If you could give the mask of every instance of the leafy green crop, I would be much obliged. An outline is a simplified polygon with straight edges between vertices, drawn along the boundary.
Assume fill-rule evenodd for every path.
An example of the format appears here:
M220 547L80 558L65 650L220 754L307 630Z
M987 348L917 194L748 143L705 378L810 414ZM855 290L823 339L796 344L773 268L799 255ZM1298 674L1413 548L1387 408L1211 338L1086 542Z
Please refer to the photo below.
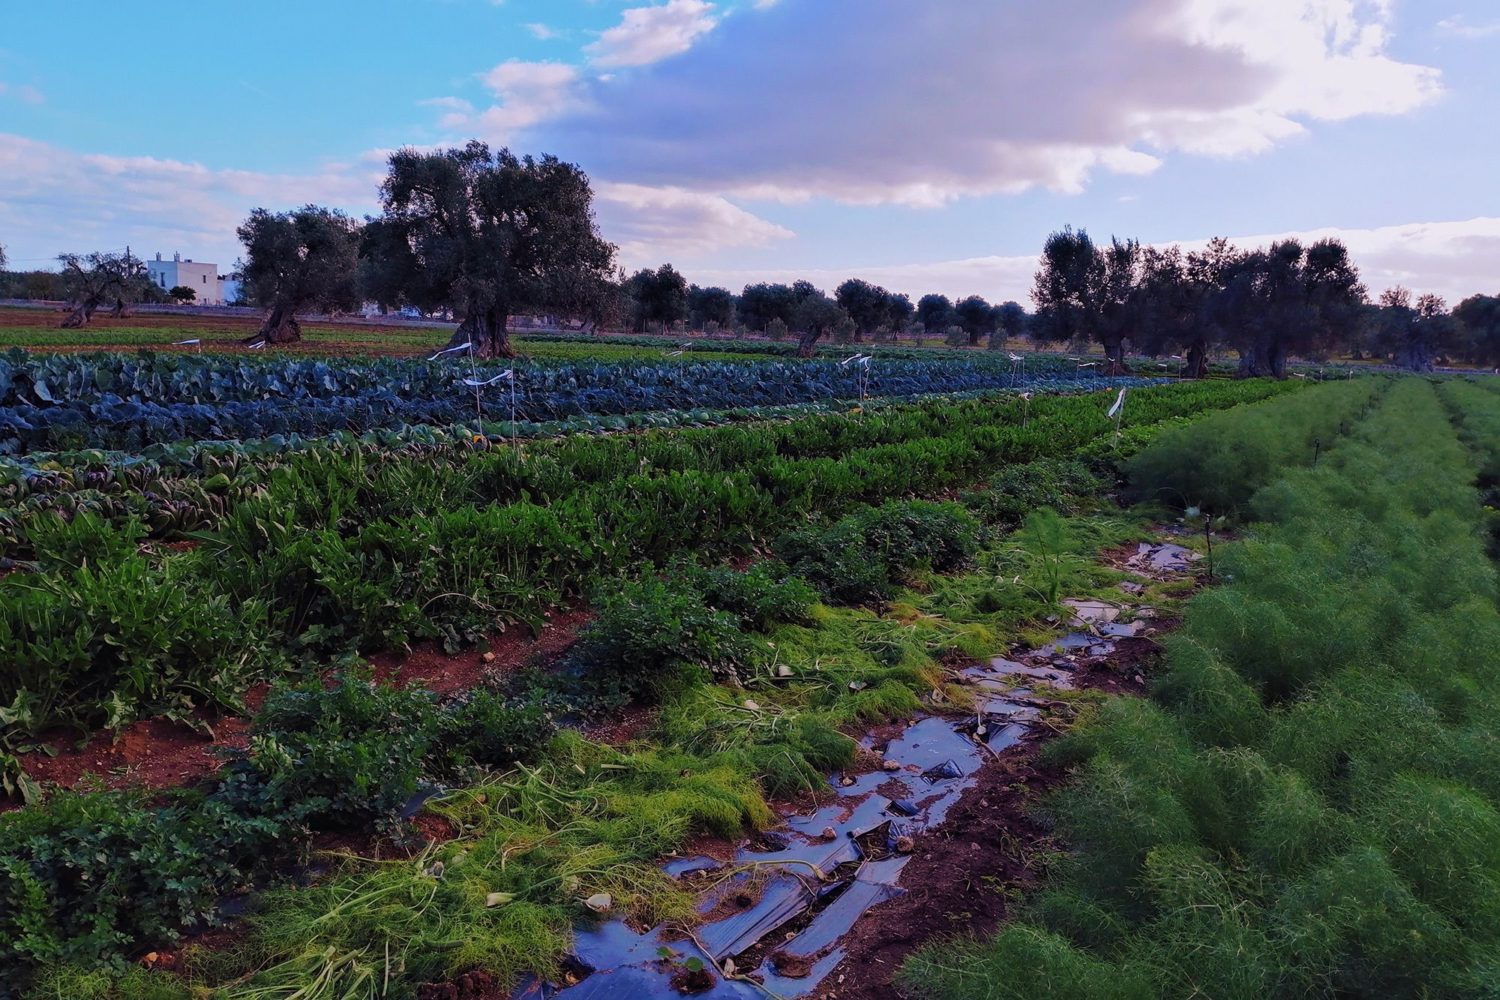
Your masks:
M1327 389L1284 401L1297 419L1240 474L1199 480L1252 519L1248 536L1224 552L1226 582L1195 597L1168 648L1168 671L1148 700L1116 699L1056 747L1053 761L1077 768L1078 782L1048 804L1071 851L1021 921L989 942L922 952L902 974L912 992L925 997L1435 997L1492 997L1500 956L1500 792L1494 734L1500 726L1500 621L1495 568L1481 543L1487 524L1474 483L1477 469L1492 458L1493 440L1466 432L1478 455L1465 451L1430 383L1412 378L1390 385L1377 406L1310 465L1309 436L1339 413L1308 414L1305 400L1332 406ZM1263 448L1264 416L1249 408L1193 427L1164 438L1159 455L1148 448L1133 468L1143 492L1182 479L1177 460L1196 455L1217 461L1214 441ZM1482 427L1481 400L1445 387L1445 398L1466 428Z

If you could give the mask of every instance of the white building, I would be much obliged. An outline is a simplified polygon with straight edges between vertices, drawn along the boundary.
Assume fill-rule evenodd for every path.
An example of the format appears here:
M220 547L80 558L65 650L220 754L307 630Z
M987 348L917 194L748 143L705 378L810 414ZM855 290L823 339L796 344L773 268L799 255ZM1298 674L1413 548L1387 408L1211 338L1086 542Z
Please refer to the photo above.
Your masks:
M179 286L191 288L195 293L194 303L202 305L221 305L225 301L218 276L216 264L183 259L179 253L174 253L172 260L166 262L158 252L153 260L145 261L149 278L165 292Z
M243 296L243 286L242 277L238 274L231 274L218 276L218 295L221 304L229 305L239 303Z

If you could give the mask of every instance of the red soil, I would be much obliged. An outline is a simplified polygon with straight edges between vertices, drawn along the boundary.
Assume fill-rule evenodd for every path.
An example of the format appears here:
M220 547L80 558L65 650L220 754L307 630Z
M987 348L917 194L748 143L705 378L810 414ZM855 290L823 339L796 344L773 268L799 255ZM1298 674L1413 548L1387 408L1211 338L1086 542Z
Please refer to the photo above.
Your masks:
M164 719L139 720L116 731L95 732L82 746L74 745L66 732L49 733L39 742L52 751L28 753L21 758L25 771L40 784L74 789L83 780L111 789L134 788L154 790L191 785L215 773L223 763L219 751L247 746L249 720L240 716L211 717L208 713L197 713L196 727ZM488 653L472 649L449 657L435 644L423 643L402 654L383 654L370 658L377 677L402 685L421 684L443 698L480 685L483 681L527 666L552 662L574 642L578 631L591 617L586 609L574 608L552 612L536 638L521 628L491 636ZM254 712L266 695L267 685L258 685L243 697L248 712ZM18 802L0 802L0 812L20 807Z

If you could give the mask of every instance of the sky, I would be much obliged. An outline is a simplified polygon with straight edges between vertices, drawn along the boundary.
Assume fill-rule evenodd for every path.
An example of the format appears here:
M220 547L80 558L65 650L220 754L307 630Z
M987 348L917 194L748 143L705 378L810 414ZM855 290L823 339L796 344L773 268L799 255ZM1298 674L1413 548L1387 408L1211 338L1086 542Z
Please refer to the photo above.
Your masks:
M439 148L477 138L524 153L553 153L582 166L592 180L600 226L628 269L670 262L699 285L807 278L828 289L855 275L899 291L1027 300L1035 258L1049 232L1069 224L1095 235L1192 246L1221 235L1248 246L1287 236L1338 236L1350 246L1372 295L1394 284L1447 297L1500 293L1500 4L1493 0L314 0L226 4L9 1L0 42L0 238L14 267L47 267L59 252L123 248L214 261L227 271L242 252L233 231L254 206L282 210L310 202L375 214L385 158L397 147Z

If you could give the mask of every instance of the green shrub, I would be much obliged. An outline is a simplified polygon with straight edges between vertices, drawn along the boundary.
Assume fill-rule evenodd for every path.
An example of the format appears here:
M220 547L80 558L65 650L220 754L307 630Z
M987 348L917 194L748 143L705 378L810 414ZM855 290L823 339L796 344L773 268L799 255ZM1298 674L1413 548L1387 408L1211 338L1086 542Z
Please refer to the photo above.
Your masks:
M737 616L747 628L764 632L775 624L808 622L808 613L817 600L817 592L804 580L787 574L784 569L769 563L758 563L741 572L724 567L704 568L685 562L677 562L670 568L668 574L699 590L705 603L711 607Z
M990 478L983 489L964 493L963 504L989 523L1012 527L1021 523L1031 511L1045 507L1069 514L1078 512L1077 498L1096 495L1102 491L1104 484L1082 461L1058 459L1038 461L1007 466Z
M977 550L981 528L974 517L957 504L914 501L890 501L878 507L867 508L824 527L812 526L784 535L777 543L778 553L798 576L804 577L831 601L843 604L877 603L889 599L905 577L917 570L949 572L966 566Z
M30 520L27 525L28 542L38 566L44 570L74 569L87 565L117 561L135 553L139 544L149 533L137 518L129 517L117 524L86 509L69 519L50 511Z
M372 820L387 824L418 791L428 755L438 735L438 716L432 694L419 686L403 688L378 684L359 676L344 674L327 686L320 683L273 689L253 721L249 748L231 753L222 793L244 813L276 816L295 823L328 828L349 828Z
M599 602L597 616L582 630L572 658L588 682L605 690L614 690L628 698L658 698L705 673L717 679L733 679L749 661L750 647L735 615L705 607L703 596L685 582L649 577L638 582L625 582Z
M518 762L529 763L537 758L556 732L556 727L542 705L536 701L515 701L493 691L481 689L470 693L445 706L440 714L439 742L457 767L472 763L492 768L509 768Z
M53 796L44 808L28 808L0 816L0 967L17 976L32 966L55 963L95 964L118 962L121 952L137 941L173 942L183 929L201 925L219 895L240 878L241 866L259 853L276 830L252 820L232 823L222 806L183 796L179 802L153 807L143 795L108 792L80 794L65 792Z

